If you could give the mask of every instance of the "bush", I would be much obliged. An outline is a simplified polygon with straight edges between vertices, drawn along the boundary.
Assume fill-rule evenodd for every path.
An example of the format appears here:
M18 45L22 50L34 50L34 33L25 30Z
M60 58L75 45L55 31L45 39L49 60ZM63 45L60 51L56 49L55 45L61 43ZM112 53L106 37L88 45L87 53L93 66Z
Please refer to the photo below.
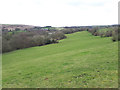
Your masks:
M57 32L53 32L50 36L52 38L58 40L66 38L66 37L62 32L58 31Z
M19 28L15 28L15 31L19 31L21 29Z
M58 40L66 38L66 36L60 31L53 31L55 32L48 31L38 30L36 31L22 32L11 34L7 33L3 33L3 37L2 35L3 41L2 45L3 51L2 49L3 54L5 52L7 52L19 49L27 48L29 47L40 46L53 43L58 43ZM53 34L48 34L51 33Z
M119 37L120 33L120 28L119 26L116 30L116 27L112 34L112 41L120 41L120 35Z
M105 31L99 32L98 28L96 27L91 29L87 29L88 32L93 33L91 34L95 36L108 37L112 37L112 41L120 41L120 27L116 27L118 26L114 27L109 27L110 31ZM112 28L112 32L111 30Z
M112 31L108 31L105 33L105 37L111 37L112 35Z
M113 35L112 40L113 42L118 41L118 36L117 35Z
M5 53L3 52L8 52L12 50L11 45L10 47L9 41L3 38L2 39L2 52Z
M27 48L31 46L30 41L31 41L30 38L25 35L26 34L20 33L22 34L16 34L11 38L10 43L12 49L15 50L20 49Z
M81 31L85 30L81 28L65 28L61 30L64 34L69 34L80 31Z

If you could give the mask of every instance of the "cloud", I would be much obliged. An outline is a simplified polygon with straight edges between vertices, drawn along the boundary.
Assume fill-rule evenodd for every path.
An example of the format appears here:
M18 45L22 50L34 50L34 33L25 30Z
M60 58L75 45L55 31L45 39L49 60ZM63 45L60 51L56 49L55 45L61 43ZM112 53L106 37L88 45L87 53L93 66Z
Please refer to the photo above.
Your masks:
M118 21L118 16L117 18L118 12L118 1L112 0L88 0L90 1L82 0L2 0L0 4L1 4L0 7L1 14L0 15L0 21L1 23L16 24L24 24L37 25L44 26L48 25L57 26L66 26L83 25L97 25L112 24L116 24Z

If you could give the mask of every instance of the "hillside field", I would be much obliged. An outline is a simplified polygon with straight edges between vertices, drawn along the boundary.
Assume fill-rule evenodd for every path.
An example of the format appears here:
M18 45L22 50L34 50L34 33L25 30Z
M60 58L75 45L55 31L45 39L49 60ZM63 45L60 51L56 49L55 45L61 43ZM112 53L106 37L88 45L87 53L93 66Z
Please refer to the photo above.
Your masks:
M46 45L44 46L40 46L18 50L3 54L2 57L2 63L3 71L2 69L3 74L3 78L2 85L3 83L3 88L117 88L118 86L118 42L112 42L111 37L105 37L101 38L100 36L94 36L90 33L86 31L81 31L83 32L79 32L71 34L66 34L67 38L59 41L59 43Z
M98 32L103 32L112 31L112 28L102 28L104 29L99 29Z

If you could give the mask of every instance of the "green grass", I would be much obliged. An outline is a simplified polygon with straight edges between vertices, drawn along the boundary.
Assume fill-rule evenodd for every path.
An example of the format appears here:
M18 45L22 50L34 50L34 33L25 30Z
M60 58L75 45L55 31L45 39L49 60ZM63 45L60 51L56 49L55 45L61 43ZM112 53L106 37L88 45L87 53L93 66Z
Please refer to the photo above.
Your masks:
M97 31L102 32L112 31L112 28L102 28L104 29L100 29Z
M81 32L79 32L71 34L68 34L66 39L60 40L60 42L56 44L52 44L44 46L28 48L27 49L19 50L8 53L3 54L3 88L21 88L19 87L26 88L32 88L36 87L45 88L97 88L113 88L118 87L118 55L117 53L118 49L118 45L117 47L118 42L112 42L111 38L109 37L102 38L98 36L93 36L89 33L85 31Z

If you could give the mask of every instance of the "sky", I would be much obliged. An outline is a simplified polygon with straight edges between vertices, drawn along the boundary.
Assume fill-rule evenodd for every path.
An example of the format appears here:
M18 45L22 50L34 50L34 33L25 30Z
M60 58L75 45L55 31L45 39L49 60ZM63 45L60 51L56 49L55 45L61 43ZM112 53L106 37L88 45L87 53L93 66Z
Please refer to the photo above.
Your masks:
M118 22L118 4L119 0L0 0L0 12L1 10L0 19L0 23L3 24L22 24L40 26L58 26L56 27L63 26L77 26L96 25L108 25L117 24Z

